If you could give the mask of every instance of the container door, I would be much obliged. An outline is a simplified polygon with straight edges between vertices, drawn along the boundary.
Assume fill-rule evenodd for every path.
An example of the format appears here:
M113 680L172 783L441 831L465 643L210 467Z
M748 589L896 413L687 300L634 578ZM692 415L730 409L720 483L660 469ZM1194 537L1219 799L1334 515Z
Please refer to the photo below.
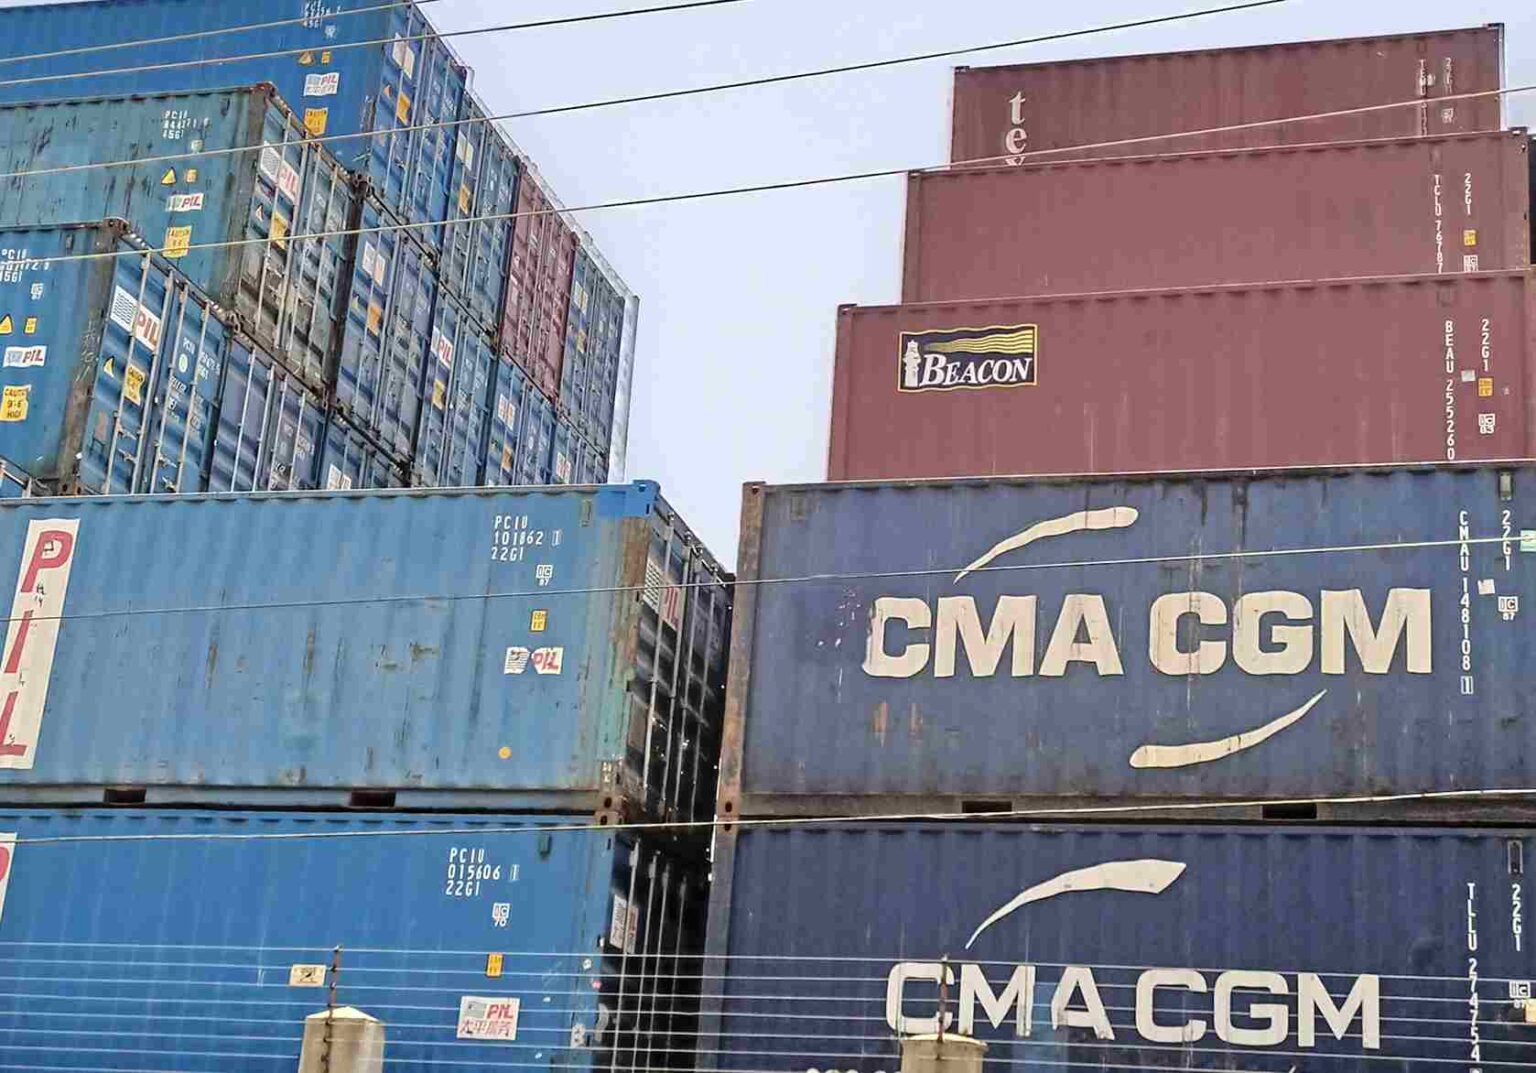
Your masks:
M512 486L518 484L521 476L520 455L522 428L526 411L528 384L520 369L508 357L498 356L495 361L495 383L489 412L483 482L488 486Z
M447 227L444 237L444 277L484 331L494 334L498 329L517 186L517 161L509 145L492 124L482 122L462 125L454 144L455 170L450 189L449 220L474 218L477 222ZM485 116L484 107L473 102L466 108L466 115Z
M256 490L261 448L265 439L273 385L273 363L270 357L257 349L250 339L236 334L231 338L226 355L206 490L212 492L243 492Z
M175 292L160 375L154 391L155 408L151 423L148 459L137 491L149 493L201 492L216 427L214 416L218 403L228 331L209 301L183 284Z
M332 414L326 424L323 453L320 465L319 485L327 490L354 490L404 487L405 483L398 470L387 461L377 447L368 441L367 437L338 414Z
M415 470L418 484L430 487L461 487L479 484L494 356L478 326L457 303L440 299L434 321L420 429L417 436Z
M295 377L279 366L275 366L267 427L258 474L258 488L262 490L304 490L317 488L319 446L324 432L324 412L316 396L305 388Z

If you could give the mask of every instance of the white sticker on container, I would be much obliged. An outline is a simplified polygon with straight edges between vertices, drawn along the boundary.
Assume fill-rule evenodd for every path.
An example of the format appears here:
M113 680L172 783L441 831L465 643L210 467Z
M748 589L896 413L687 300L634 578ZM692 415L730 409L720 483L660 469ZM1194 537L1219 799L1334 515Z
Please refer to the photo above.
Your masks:
M16 833L0 833L0 920L3 920L4 908L8 884L14 860L14 852L16 837Z
M504 660L504 675L520 675L525 672L531 655L530 650L525 647L513 647L506 648Z
M668 585L660 561L653 556L648 556L643 594L644 600L658 615L662 622L675 630L680 628L685 608L686 590L680 586Z
M554 467L556 482L566 484L570 483L572 472L572 463L570 458L562 452L557 451L554 460Z
M307 97L322 97L334 95L339 91L340 74L335 72L320 74L310 74L306 76L303 93Z
M461 996L457 1026L457 1038L500 1041L516 1041L521 999L508 996L493 997L473 996Z
M534 650L531 656L531 662L537 674L542 675L562 675L564 647L546 647Z
M120 286L115 286L109 314L111 321L126 331L131 332L134 338L152 351L157 350L161 339L161 319L142 306L130 293Z
M290 968L288 987L317 988L325 986L327 977L327 966L323 964L293 964Z
M173 214L182 213L199 212L203 210L205 205L205 193L198 192L189 194L174 194L169 197L167 203L167 212Z
M0 673L0 768L31 770L33 766L78 535L79 519L34 519L28 525L4 647L4 673Z
M300 191L300 173L284 159L281 163L279 176L276 182L278 192L292 203L297 204Z
M517 412L516 405L509 396L498 393L495 410L497 421L509 426L515 423Z
M277 181L283 161L280 152L270 145L264 145L259 156L259 171L262 176L274 183Z
M17 347L5 347L3 362L4 367L15 368L23 368L40 367L45 364L47 355L47 346L37 346Z
M326 482L326 490L349 490L354 486L351 476L344 473L334 464L329 464Z
M451 369L453 361L455 348L453 342L438 329L434 327L431 338L431 352L440 364Z
M473 168L475 151L474 143L465 135L461 134L456 139L455 154L458 160L467 168Z
M613 902L608 940L609 945L626 953L633 953L638 930L638 906L630 904L626 898L615 892Z
M392 55L395 63L401 68L407 79L412 79L414 75L416 57L408 42L402 38L396 35L394 42Z
M1536 530L1526 529L1522 529L1520 536L1520 552L1536 552Z

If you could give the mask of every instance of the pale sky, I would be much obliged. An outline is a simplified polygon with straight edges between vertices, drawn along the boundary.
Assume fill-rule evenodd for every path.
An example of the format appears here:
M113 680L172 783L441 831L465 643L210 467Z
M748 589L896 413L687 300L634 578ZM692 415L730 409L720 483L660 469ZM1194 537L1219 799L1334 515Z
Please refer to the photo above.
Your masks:
M905 183L898 177L803 190L581 214L580 221L641 300L627 475L654 478L721 560L734 563L740 485L746 480L813 481L824 478L835 307L842 303L881 304L897 300ZM1527 0L1291 0L1269 8L869 72L685 99L515 121L508 128L567 205L946 162L952 65L1022 62L1506 23L1506 84L1536 83L1536 5ZM453 46L474 68L476 90L496 113L523 110L974 45L1215 6L1221 0L1079 0L1071 5L1004 0L747 0L741 4L580 25L454 39ZM438 0L426 9L441 31L599 11L650 6L657 0ZM1507 99L1506 123L1526 123L1536 111L1534 93ZM298 0L252 0L251 9L288 14Z

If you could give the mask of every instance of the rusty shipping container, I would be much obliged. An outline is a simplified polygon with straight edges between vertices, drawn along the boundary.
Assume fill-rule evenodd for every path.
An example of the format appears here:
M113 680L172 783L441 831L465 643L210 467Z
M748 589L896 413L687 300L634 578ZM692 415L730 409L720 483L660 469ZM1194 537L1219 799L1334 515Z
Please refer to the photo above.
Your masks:
M1108 798L1150 805L1194 799L1258 814L1259 802L1485 789L1525 795L1524 815L1532 815L1536 767L1536 635L1526 617L1536 612L1536 464L1504 463L1077 478L747 486L720 777L721 816L876 814L1044 807ZM1478 806L1447 799L1412 804L1425 817ZM1411 805L1355 802L1388 816Z
M953 94L952 161L1015 162L1025 153L1072 148L1073 155L1134 155L1199 149L1495 130L1503 125L1499 96L1442 99L1501 88L1503 26L1495 25L1412 34L976 68L956 68ZM1327 113L1398 102L1415 102L1402 107L1176 139L1157 136ZM1144 139L1130 145L1102 146L1103 142Z
M905 303L1052 293L1197 286L1209 284L1525 268L1530 263L1530 140L1524 130L1073 162L953 171L914 172L909 176L902 295Z
M843 307L839 312L828 471L832 480L1148 471L1516 458L1532 455L1530 281L1523 271L1044 297L880 307Z
M577 242L575 233L562 217L551 195L543 188L531 163L524 162L518 192L506 286L500 346L502 351L523 367L540 390L551 399L559 399L569 302Z

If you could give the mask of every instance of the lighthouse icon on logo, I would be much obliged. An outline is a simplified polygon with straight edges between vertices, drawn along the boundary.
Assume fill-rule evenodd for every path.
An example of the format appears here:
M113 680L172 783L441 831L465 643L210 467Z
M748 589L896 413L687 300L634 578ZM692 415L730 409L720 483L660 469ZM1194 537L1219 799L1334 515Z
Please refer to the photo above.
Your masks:
M904 393L1004 387L1034 386L1037 382L1038 326L1031 324L980 328L957 328L900 334L898 389Z

